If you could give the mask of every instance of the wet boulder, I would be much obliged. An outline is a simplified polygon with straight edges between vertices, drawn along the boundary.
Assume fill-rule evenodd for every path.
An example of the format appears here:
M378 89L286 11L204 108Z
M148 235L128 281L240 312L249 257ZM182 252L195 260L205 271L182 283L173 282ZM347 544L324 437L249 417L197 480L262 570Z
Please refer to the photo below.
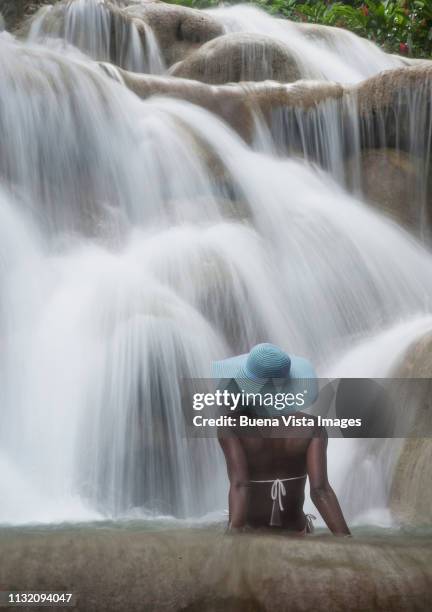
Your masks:
M157 1L151 1L138 4L131 4L123 10L126 15L143 20L152 28L165 60L168 66L182 60L205 43L223 34L224 30L222 24L212 16L201 11L181 6L168 4Z
M402 379L417 379L409 386L411 390L407 407L412 413L412 425L409 432L410 436L403 441L399 458L394 472L389 501L391 510L398 520L406 524L420 525L432 523L432 491L429 484L432 480L432 373L432 335L430 331L409 347L404 356L393 372L393 376Z
M382 110L395 102L398 96L405 94L413 93L420 87L424 85L430 86L432 81L432 67L430 62L425 62L421 61L420 63L398 69L385 71L364 81L358 85L351 88L356 97L360 113L363 115Z
M163 72L164 66L157 48L152 48L153 35L147 23L142 19L130 15L125 11L127 0L120 0L99 2L98 0L63 0L51 6L43 7L31 18L26 20L15 33L22 38L50 37L56 39L64 39L94 60L111 62L115 65L139 72Z
M254 124L253 110L251 103L243 94L241 88L233 86L214 87L194 81L148 75L140 75L115 68L115 72L126 86L143 99L156 95L166 96L187 101L202 107L220 117L248 142L252 140L252 135Z
M285 108L310 110L326 100L341 100L343 93L343 87L334 83L311 83L300 81L288 85L268 81L259 83L211 85L188 79L136 74L103 64L103 68L114 78L119 80L140 97L144 99L154 95L162 95L184 100L200 106L219 116L227 123L247 142L252 142L257 116L261 116L270 123L274 111Z
M347 108L359 118L359 127L360 143L363 148L396 148L408 151L417 151L419 155L423 156L427 145L428 133L424 126L430 122L432 82L432 63L420 63L411 66L385 71L364 81L360 84L347 89ZM415 114L416 122L411 121Z
M351 188L355 190L359 187L362 194L369 203L373 204L380 210L403 226L413 230L420 230L423 212L418 205L423 187L420 169L420 160L406 152L393 149L384 148L364 150L348 162L346 168L348 182ZM415 197L416 192L419 197Z
M58 0L2 0L0 3L0 11L3 16L5 24L7 30L13 31L19 28L24 21L36 13L43 6L51 4L55 4ZM0 31L2 29L0 23Z
M105 1L102 5L94 1L92 6L89 1L87 17L84 12L80 6L80 19L87 20L87 27L82 27L75 40L70 41L85 52L89 52L89 47L96 48L105 44L103 40L97 40L97 24L99 23L99 35L109 39L109 58L91 55L96 59L109 59L114 63L122 65L118 58L125 56L134 36L131 28L136 28L143 44L146 45L150 27L164 61L168 66L183 59L206 42L223 33L223 26L214 18L201 11L152 0L136 3L130 0ZM64 38L67 21L74 7L70 0L57 1L51 10L45 13L41 27L43 33ZM34 18L23 21L15 22L15 28L20 36L27 37ZM87 28L91 28L92 35L90 43L85 40ZM21 14L22 18L33 15L34 11ZM76 17L72 17L72 21L76 24ZM38 8L45 3L40 1ZM105 27L100 29L102 21ZM38 12L36 18L42 15Z
M229 33L205 44L183 61L173 66L170 72L173 76L196 80L211 84L220 84L244 81L258 81L271 80L286 83L296 81L302 77L296 59L288 48L283 43L263 35L244 33Z
M358 156L357 146L364 151L360 156L348 163L347 172L355 188L363 181L363 191L366 197L404 226L422 233L430 231L432 207L432 193L430 157L430 135L432 116L432 62L425 62L393 70L385 71L354 86L345 88L343 123L346 135L347 154Z

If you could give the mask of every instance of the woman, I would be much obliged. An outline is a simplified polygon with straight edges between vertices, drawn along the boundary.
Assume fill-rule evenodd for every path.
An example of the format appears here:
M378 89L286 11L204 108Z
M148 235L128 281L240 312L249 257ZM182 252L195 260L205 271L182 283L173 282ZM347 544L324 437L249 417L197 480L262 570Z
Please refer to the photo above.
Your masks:
M245 428L237 426L219 430L219 441L225 456L230 484L229 499L229 530L241 530L246 526L257 527L266 526L283 528L301 536L312 531L311 519L303 511L305 485L309 477L311 498L332 533L336 535L349 536L350 532L335 494L328 481L327 472L327 433L323 427L319 427L315 418L291 408L288 412L284 410L283 414L295 413L297 424L303 416L304 425L287 425L282 422L281 412L272 409L272 417L277 419L278 426ZM311 365L304 359L289 355L273 344L259 344L247 354L213 363L214 375L220 379L230 380L230 386L236 385L239 392L263 396L272 380L279 391L292 397L302 396L303 403L307 393L311 404L316 398L316 393L310 392L316 383L316 377ZM256 404L252 407L248 405L242 407L242 414L263 416Z

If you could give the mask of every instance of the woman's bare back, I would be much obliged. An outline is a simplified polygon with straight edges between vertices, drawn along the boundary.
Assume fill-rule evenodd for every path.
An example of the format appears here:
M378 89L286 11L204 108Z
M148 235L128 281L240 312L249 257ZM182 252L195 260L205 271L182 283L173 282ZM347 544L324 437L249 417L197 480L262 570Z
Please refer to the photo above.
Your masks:
M305 516L303 510L307 469L307 449L317 427L290 427L282 426L279 432L277 428L272 428L270 438L267 429L258 430L259 436L240 436L240 443L243 449L247 460L249 473L249 498L247 523L255 527L268 525L273 509L272 488L274 480L279 478L283 483L283 488L280 496L283 508L277 507L278 517L283 528L296 531L302 530L305 525Z
M281 496L280 524L283 528L296 531L304 529L306 521L303 509L305 491L306 475L309 477L312 499L329 527L334 533L348 535L349 531L344 519L336 497L328 482L326 456L327 432L316 423L312 426L294 427L283 426L270 428L254 428L249 431L232 430L220 433L219 440L226 459L230 486L229 502L230 510L230 524L235 527L247 524L257 527L269 525L273 508L272 487L275 480L283 481L283 490L285 494ZM298 417L307 416L297 412Z

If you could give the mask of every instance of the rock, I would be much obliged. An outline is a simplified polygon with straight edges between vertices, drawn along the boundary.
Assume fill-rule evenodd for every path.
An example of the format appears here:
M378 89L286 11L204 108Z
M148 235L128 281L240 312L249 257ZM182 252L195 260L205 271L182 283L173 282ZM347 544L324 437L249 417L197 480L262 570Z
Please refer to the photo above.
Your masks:
M314 107L324 100L341 100L343 93L343 87L334 83L313 83L301 81L287 85L269 81L260 83L232 84L214 86L186 79L137 74L103 65L109 75L119 79L129 88L142 98L147 98L153 95L162 95L182 99L203 107L219 116L235 129L248 143L252 140L255 124L256 112L268 120L275 109L283 107L292 107L306 110Z
M411 345L402 358L396 366L395 370L391 376L411 379L427 379L432 378L432 333L428 333Z
M413 196L420 187L421 177L419 170L420 162L405 152L392 149L372 149L363 151L360 155L350 160L347 164L347 174L348 182L351 188L361 185L361 191L368 202L375 204L379 209L405 227L418 230L421 224L421 212L418 205L419 199Z
M431 101L432 75L432 63L421 63L416 65L385 71L353 87L346 89L347 101L351 103L351 111L358 115L360 126L361 147L368 148L390 147L410 151L414 147L422 154L421 148L424 147L423 139L427 139L427 131L424 126L429 117ZM414 106L416 115L416 124L411 123ZM419 142L413 143L413 136Z
M430 60L422 58L416 58L406 57L395 54L393 54L394 57L401 61L404 65L409 66L419 66L428 67L432 66L432 60Z
M431 482L432 476L432 440L428 438L407 438L405 442L393 478L390 496L390 508L394 516L404 524L415 525L432 524L432 497L430 487L425 484Z
M432 193L430 151L430 137L432 110L432 62L422 62L417 64L383 72L356 85L344 88L344 112L341 116L341 126L347 158L354 157L346 166L349 182L358 189L361 176L364 182L362 188L366 197L404 226L429 239L432 216ZM358 160L359 147L363 152Z
M223 119L247 141L251 141L254 122L251 105L246 96L243 95L241 89L233 86L226 86L222 88L213 87L197 82L187 80L136 74L122 70L116 70L117 73L126 85L140 97L144 99L156 95L167 96L184 100L202 107L217 115Z
M222 84L231 82L272 80L287 83L301 79L301 74L296 61L289 49L282 43L263 35L244 33L231 33L219 37L205 44L183 61L173 66L170 72L172 76L196 80L211 84Z
M249 534L226 536L222 530L187 529L183 530L145 531L135 525L128 528L81 528L42 530L0 530L2 561L0 568L0 582L3 590L50 591L74 592L79 610L146 612L266 612L277 610L295 612L317 611L356 612L371 610L378 612L397 612L429 609L432 557L431 537L399 536L340 538L317 536L305 538L290 538L283 535Z
M63 0L50 7L42 8L31 19L27 19L15 33L22 38L27 38L33 25L39 36L46 36L58 39L64 39L95 60L111 62L115 65L140 72L151 72L162 73L164 66L157 48L155 47L153 34L145 21L127 14L125 10L127 0L119 0L99 2L99 0L87 0L80 3L76 0Z
M392 376L402 379L424 379L421 383L417 380L410 387L412 391L408 399L408 409L413 412L413 424L411 430L411 437L404 440L398 462L394 473L390 495L390 508L394 515L403 523L416 525L432 523L432 491L429 484L432 480L432 440L430 436L432 431L432 333L428 333L409 348L403 359L398 365Z
M125 14L142 19L152 28L168 66L180 61L205 43L224 33L223 26L212 16L201 11L192 9L186 7L150 1L142 4L132 4L124 9Z
M300 23L302 22L296 24L297 29L306 37L314 40L327 42L327 44L331 44L337 37L342 35L347 31L340 28L329 26L323 25L315 23Z
M420 87L426 84L430 86L432 81L432 66L428 63L422 62L418 64L394 70L385 71L351 88L351 91L355 94L360 114L370 114L375 111L381 111L392 105L399 94L410 92L415 92Z
M159 46L165 62L168 66L183 59L204 43L219 35L223 34L223 27L217 20L204 12L176 5L166 4L157 0L152 0L135 3L131 0L117 0L111 3L107 0L101 8L111 21L108 34L112 47L121 44L126 44L131 35L128 31L132 24L137 28L142 40L145 40L147 30L150 25ZM66 11L70 8L70 0L57 0L56 6L45 17L43 31L53 35L63 37ZM20 20L15 20L14 29L19 27L18 34L24 38L28 33L32 22L31 18L21 23L25 15L34 14L27 11L22 14ZM117 58L121 55L121 50L111 49L111 61L118 64ZM92 46L97 47L100 41L92 40ZM48 4L50 0L39 1L39 5ZM94 18L94 9L89 14L90 19ZM77 40L77 46L82 47Z
M7 30L12 31L18 29L25 20L33 15L43 6L50 4L54 4L59 0L0 0L0 11L3 15Z

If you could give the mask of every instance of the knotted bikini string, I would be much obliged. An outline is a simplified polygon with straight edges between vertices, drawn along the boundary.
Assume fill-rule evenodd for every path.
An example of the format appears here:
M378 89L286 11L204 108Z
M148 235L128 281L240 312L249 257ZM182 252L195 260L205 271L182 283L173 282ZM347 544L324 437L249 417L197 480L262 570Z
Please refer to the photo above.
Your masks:
M307 475L302 475L304 476L300 476L282 479L277 478L269 480L252 480L249 482L256 483L272 483L270 494L274 504L277 502L281 511L285 510L284 509L282 501L282 497L286 495L286 489L283 483L288 481L295 480L303 479L307 477Z

